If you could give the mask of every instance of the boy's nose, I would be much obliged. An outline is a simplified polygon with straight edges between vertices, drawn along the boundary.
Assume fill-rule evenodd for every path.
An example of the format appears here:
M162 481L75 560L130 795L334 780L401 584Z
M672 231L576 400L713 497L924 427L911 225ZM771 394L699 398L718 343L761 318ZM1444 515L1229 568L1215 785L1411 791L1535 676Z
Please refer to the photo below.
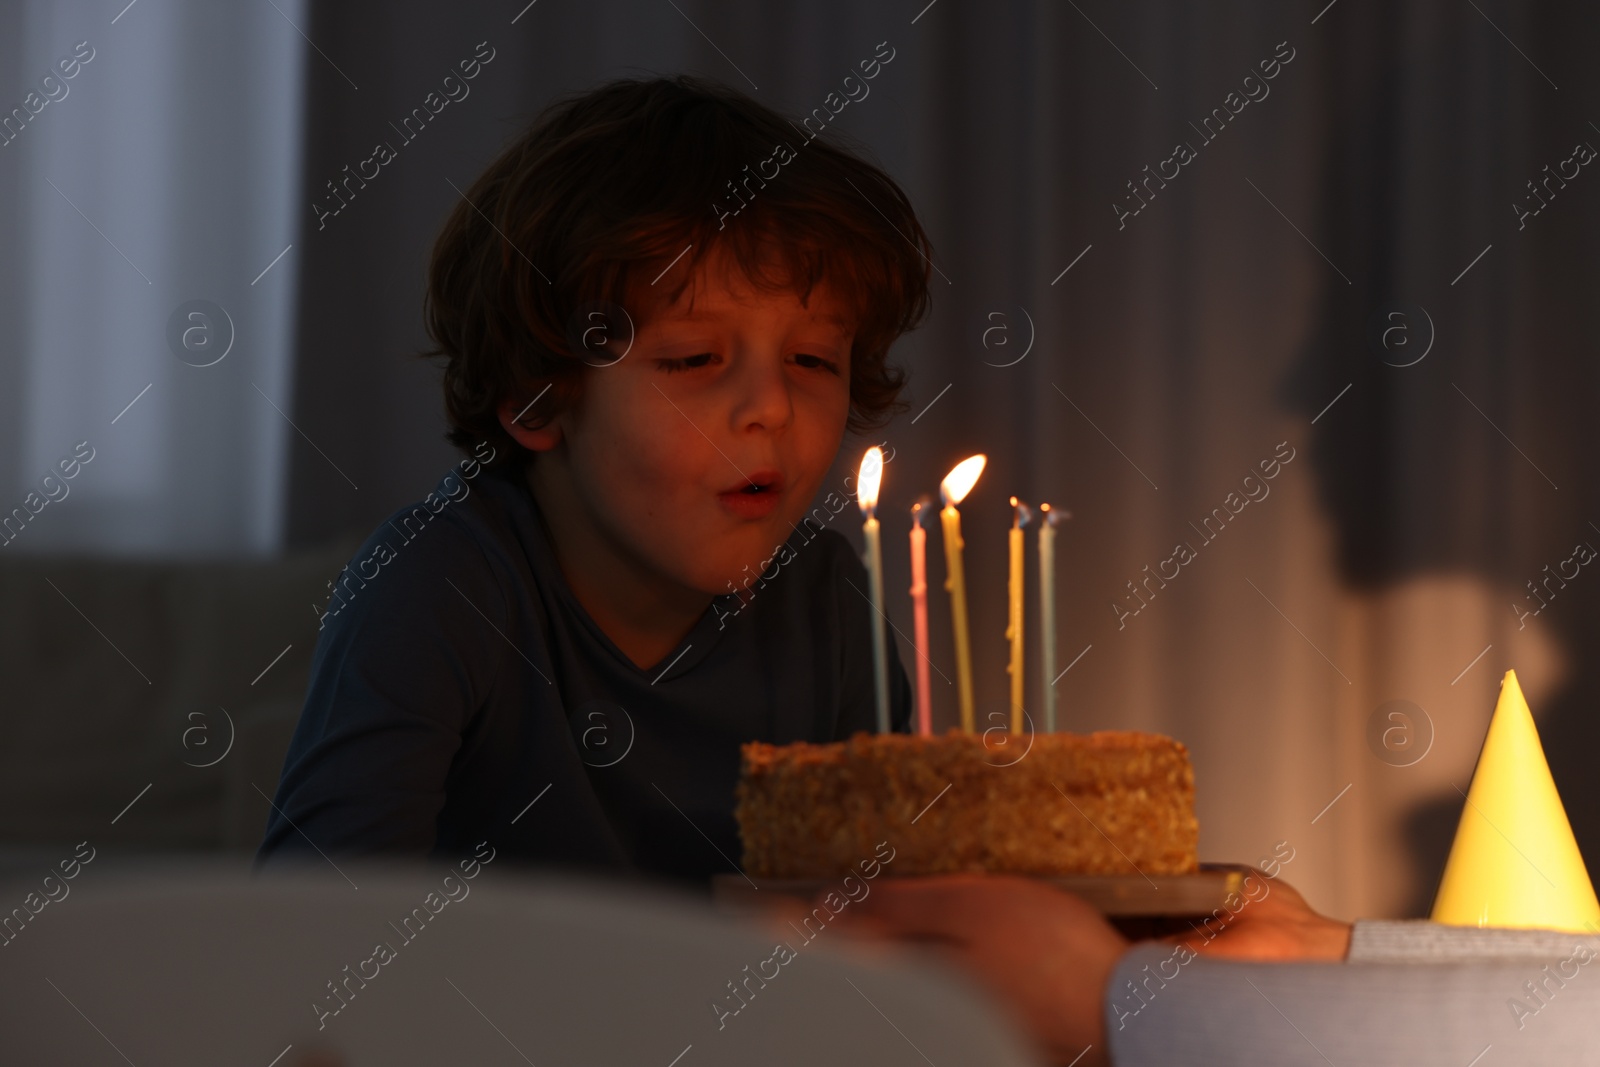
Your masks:
M793 416L793 404L789 382L785 374L781 352L775 350L770 352L745 351L739 360L740 370L735 379L736 398L732 414L733 430L740 431L760 427L774 432L788 425Z

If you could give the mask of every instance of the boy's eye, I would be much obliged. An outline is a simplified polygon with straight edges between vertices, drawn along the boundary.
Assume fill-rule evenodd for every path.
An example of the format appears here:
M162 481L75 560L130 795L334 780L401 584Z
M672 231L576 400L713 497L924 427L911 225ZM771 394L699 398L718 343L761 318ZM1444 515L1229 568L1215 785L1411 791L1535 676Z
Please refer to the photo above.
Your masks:
M835 375L840 373L839 362L824 357L803 353L797 353L795 359L797 364L808 369L822 369Z
M710 365L717 358L711 353L701 353L692 356L660 359L656 361L659 367L667 373L673 373L702 368ZM840 373L839 362L824 357L805 353L797 353L794 358L797 365L809 369L819 369L835 375Z
M714 357L711 353L701 353L692 356L669 359L661 359L656 361L659 367L668 373L672 373L694 369L707 366Z

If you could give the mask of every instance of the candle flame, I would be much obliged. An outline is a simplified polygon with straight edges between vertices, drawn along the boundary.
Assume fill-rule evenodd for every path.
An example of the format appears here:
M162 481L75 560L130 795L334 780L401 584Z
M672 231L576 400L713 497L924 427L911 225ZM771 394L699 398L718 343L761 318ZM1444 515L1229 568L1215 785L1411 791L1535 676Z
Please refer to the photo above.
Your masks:
M968 494L974 486L986 463L986 454L977 454L964 460L951 470L941 483L941 497L945 504L952 506L959 504Z
M883 470L883 453L880 447L874 446L867 451L862 460L858 472L858 488L857 492L858 504L865 515L872 515L877 503Z
M932 505L932 498L928 495L923 493L912 506L911 513L914 526L921 527L924 512Z
M1060 521L1072 518L1071 511L1053 510L1048 503L1040 503L1041 521L1048 526L1055 526Z

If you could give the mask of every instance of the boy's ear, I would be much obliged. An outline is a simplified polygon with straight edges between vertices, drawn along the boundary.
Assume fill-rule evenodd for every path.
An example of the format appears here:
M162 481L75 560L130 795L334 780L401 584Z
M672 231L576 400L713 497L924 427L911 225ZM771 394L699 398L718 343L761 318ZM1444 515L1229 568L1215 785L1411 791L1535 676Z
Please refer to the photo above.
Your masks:
M503 429L521 446L533 452L547 451L554 448L562 439L561 418L559 413L537 428L531 428L526 424L534 421L525 414L521 422L517 421L517 416L528 408L526 401L513 399L502 402L497 411L498 420Z

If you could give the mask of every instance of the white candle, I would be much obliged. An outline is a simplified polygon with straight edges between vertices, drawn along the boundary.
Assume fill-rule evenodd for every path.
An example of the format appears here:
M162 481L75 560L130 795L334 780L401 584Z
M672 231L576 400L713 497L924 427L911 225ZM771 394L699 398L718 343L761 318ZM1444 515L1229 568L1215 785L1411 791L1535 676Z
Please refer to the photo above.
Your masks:
M1049 505L1041 503L1040 507L1041 523L1039 538L1040 599L1041 609L1041 657L1045 728L1048 733L1057 730L1056 717L1057 696L1055 688L1056 614L1055 586L1055 524L1063 518L1070 518L1070 513L1052 510Z
M871 619L877 729L880 734L890 732L886 637L884 626L883 595L880 524L875 515L883 468L883 454L881 448L874 446L864 456L858 472L858 504L866 517L863 529L866 549L864 560L868 575L872 614Z

